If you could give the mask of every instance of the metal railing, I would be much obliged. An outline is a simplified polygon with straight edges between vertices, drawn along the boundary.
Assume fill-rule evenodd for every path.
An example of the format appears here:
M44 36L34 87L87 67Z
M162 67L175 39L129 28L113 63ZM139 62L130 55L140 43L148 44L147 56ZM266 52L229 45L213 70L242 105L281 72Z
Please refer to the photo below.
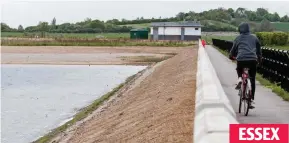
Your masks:
M280 86L287 91L289 91L289 50L283 50L270 48L262 47L262 64L258 66L257 71L260 74L265 78L272 82L272 83L276 83ZM229 52L233 45L233 42L231 41L222 40L218 39L212 39L213 45L224 51Z

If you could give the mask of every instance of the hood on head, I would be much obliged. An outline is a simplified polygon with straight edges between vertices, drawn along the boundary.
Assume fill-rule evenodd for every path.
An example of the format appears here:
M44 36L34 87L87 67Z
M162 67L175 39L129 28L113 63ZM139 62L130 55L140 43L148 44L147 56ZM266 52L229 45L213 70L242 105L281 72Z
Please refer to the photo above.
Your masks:
M238 29L240 34L246 34L250 32L250 28L248 23L242 23L240 24Z

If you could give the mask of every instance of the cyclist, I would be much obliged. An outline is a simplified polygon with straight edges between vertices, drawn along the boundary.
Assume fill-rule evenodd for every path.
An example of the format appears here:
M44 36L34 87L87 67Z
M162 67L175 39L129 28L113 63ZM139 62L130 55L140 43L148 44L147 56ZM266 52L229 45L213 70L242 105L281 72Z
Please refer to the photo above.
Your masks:
M237 68L236 68L238 76L238 81L237 85L235 89L238 90L241 88L242 78L243 68L249 68L249 73L251 84L252 94L251 99L252 103L254 103L255 89L255 79L257 67L257 63L262 61L261 60L262 55L261 52L261 48L260 43L257 37L251 34L250 33L250 28L248 23L241 23L239 26L238 30L240 34L234 41L233 46L231 49L229 56L230 59L234 59L236 56L237 64ZM250 105L250 109L256 108L252 105Z

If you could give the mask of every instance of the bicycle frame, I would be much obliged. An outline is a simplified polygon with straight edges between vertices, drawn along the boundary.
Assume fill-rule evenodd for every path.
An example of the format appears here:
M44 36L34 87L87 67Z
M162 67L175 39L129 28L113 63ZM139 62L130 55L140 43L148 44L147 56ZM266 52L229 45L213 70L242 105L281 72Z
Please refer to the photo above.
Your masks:
M248 70L249 70L248 68L244 68L243 71L242 76L242 80L241 89L239 91L240 98L239 105L239 113L241 113L242 106L242 102L244 106L244 112L245 116L247 116L249 111L249 107L251 103L251 84Z
M251 93L251 81L247 79L251 78L249 76L248 70L250 70L248 68L244 68L243 71L242 78L242 82L243 86L245 86L247 90L249 90Z

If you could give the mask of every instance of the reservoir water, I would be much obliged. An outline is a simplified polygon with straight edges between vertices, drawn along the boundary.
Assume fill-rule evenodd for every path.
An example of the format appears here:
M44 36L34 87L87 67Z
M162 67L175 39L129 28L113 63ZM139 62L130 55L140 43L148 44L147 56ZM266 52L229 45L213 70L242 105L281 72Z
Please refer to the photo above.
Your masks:
M2 106L1 121L2 134L1 143L25 143L33 141L43 135L47 133L52 129L57 127L64 121L71 118L78 110L88 105L93 101L108 92L121 83L125 81L126 78L147 67L145 66L131 66L99 65L95 66L81 65L1 65L1 108Z

